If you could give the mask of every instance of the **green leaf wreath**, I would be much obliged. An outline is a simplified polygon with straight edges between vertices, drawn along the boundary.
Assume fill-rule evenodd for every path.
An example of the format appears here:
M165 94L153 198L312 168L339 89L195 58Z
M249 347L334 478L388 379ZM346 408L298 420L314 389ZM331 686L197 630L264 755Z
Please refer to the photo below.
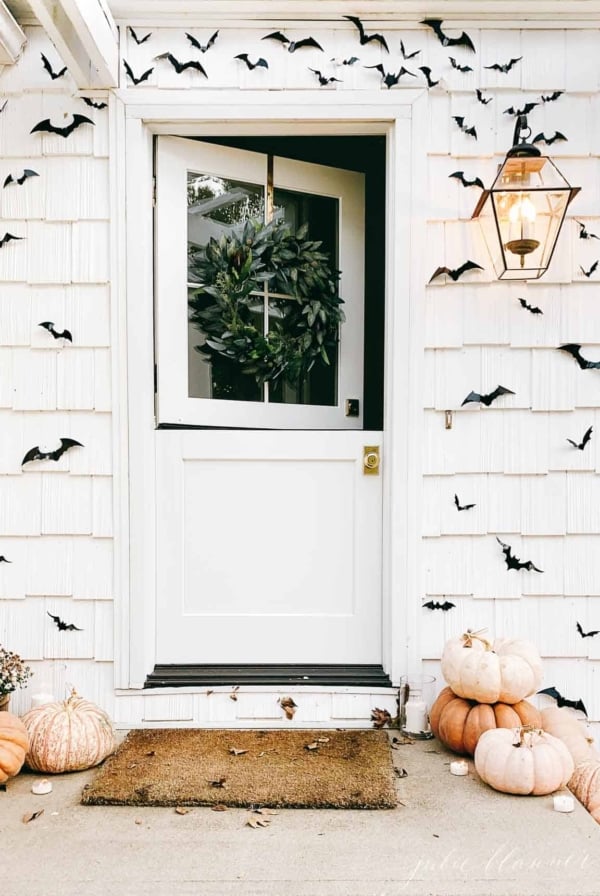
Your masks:
M293 387L301 385L315 363L330 364L330 356L339 339L339 326L344 320L343 301L338 294L339 272L330 267L328 254L319 250L322 242L307 240L307 225L303 225L294 234L287 223L275 220L267 224L249 219L242 228L216 239L212 237L204 247L191 247L189 255L189 279L195 286L189 299L190 321L206 336L206 341L195 348L214 364L225 363L236 365L239 372L253 376L259 385L281 377ZM263 291L266 283L269 291L269 331L264 334L263 317Z

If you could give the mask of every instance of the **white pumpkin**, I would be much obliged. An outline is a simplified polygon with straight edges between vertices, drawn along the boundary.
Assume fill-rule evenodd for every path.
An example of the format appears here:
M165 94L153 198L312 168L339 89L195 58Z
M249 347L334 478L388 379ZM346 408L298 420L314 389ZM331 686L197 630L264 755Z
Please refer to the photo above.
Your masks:
M500 702L510 704L515 704L538 690L543 676L541 659L535 646L528 641L517 639L498 639L492 644L477 632L468 631L462 635L451 639L445 645L441 660L442 674L453 692L460 697L490 704Z
M29 748L25 761L26 765L33 770L49 773L83 770L97 765L116 749L116 736L111 722L107 714L95 704L82 698L74 690L67 700L44 704L29 711L22 719L29 736Z
M541 730L495 728L484 732L479 739L474 754L475 767L482 780L498 791L522 795L542 795L551 793L566 785L574 771L573 760L566 746L558 739Z

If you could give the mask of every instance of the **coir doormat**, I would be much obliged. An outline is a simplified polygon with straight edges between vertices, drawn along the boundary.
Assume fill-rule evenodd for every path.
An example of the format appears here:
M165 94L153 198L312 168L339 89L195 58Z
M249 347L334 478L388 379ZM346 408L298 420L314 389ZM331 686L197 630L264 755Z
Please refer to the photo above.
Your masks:
M303 808L378 809L396 807L395 777L389 741L386 732L375 730L285 730L143 729L130 732L122 744L97 772L94 781L83 790L82 803L91 805L178 806L208 806L216 804L239 807L253 806Z

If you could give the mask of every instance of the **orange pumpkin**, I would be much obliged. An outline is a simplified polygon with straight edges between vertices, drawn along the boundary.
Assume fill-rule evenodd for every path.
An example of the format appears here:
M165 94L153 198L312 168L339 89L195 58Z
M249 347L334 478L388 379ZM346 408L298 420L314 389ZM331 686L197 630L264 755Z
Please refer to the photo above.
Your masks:
M18 774L24 763L29 741L26 727L20 719L9 712L3 711L0 715L0 783L6 782L8 778Z
M527 724L537 728L541 727L541 716L536 707L524 700L511 705L498 702L494 704L482 704L458 696L447 686L440 693L430 710L430 725L435 736L447 747L458 754L473 755L481 734L486 731L497 728L518 728Z

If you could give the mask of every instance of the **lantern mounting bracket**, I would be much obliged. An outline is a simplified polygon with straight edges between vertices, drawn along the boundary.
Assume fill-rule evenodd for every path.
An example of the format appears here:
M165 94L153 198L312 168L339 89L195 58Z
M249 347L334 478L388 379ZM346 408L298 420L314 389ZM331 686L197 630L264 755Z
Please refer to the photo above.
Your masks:
M507 157L534 157L542 155L540 150L532 144L527 143L527 139L531 136L531 129L528 125L526 114L521 113L517 115L513 137L513 146L507 153Z

